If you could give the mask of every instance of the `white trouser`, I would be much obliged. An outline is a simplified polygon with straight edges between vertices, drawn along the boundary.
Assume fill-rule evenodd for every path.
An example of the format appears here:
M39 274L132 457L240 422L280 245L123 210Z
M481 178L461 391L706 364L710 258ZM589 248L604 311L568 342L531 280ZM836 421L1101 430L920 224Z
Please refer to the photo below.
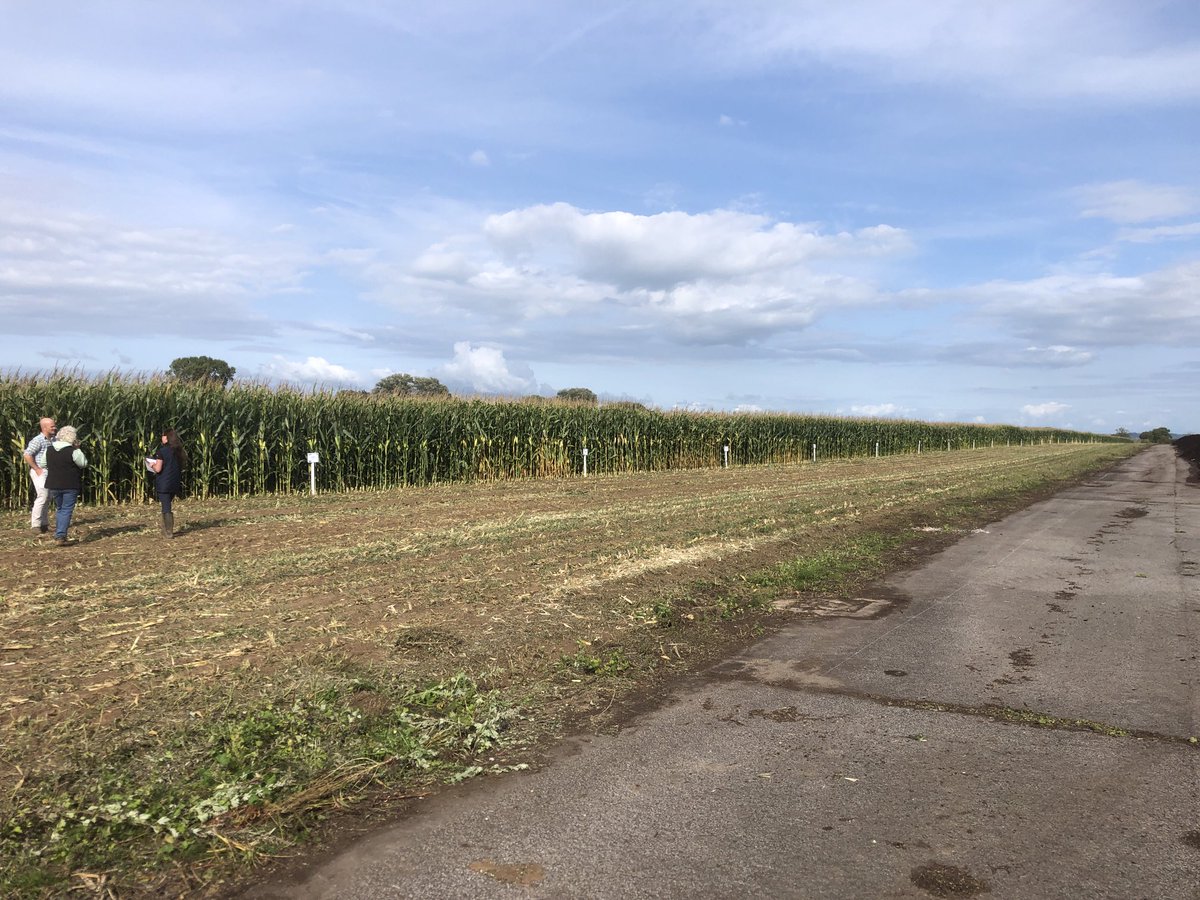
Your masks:
M35 493L35 497L31 514L31 527L40 529L48 526L48 491L46 487L47 472L43 467L41 475L36 474L32 468L29 470Z

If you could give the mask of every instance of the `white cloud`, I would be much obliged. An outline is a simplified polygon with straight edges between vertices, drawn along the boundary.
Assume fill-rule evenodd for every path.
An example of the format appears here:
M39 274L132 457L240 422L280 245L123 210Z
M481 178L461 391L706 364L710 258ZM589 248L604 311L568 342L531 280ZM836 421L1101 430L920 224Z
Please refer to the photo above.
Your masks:
M1200 211L1200 195L1188 189L1166 185L1151 184L1135 180L1125 180L1081 187L1074 192L1083 207L1081 215L1086 218L1101 218L1121 224L1128 224L1181 217Z
M357 344L369 345L375 343L376 335L366 330L353 328L336 323L318 321L306 324L300 324L296 327L314 332L319 335L333 335Z
M1200 237L1200 222L1186 224L1145 228L1129 228L1120 230L1116 236L1117 241L1132 243L1156 243L1161 241L1182 240Z
M850 408L852 415L857 416L874 418L895 417L903 414L907 411L892 403L882 403L884 404L866 405L852 405Z
M981 301L982 312L1012 332L1033 341L1051 341L1050 347L1145 345L1156 346L1200 344L1200 295L1194 287L1200 280L1200 260L1133 276L1120 276L1107 273L1058 274L1023 282L990 282L962 292L963 296Z
M655 338L680 344L743 343L803 329L825 310L884 300L867 275L882 262L908 251L912 242L903 230L885 225L827 234L814 226L776 221L764 215L725 210L696 214L671 211L644 216L626 212L586 212L562 202L525 208L487 217L478 233L457 235L429 247L400 278L408 285L402 300L409 308L440 300L470 314L490 316L506 324L572 317L581 330L613 336L652 332Z
M303 362L291 361L282 356L276 355L271 363L265 364L262 368L262 374L268 379L288 382L326 386L363 386L365 382L362 376L350 369L330 362L322 357L309 356Z
M470 154L469 160L472 165L479 167L488 167L491 163L489 156L483 149L477 149Z
M94 361L96 357L89 353L76 347L55 347L57 348L36 351L37 356L54 361L56 368L67 368L86 362Z
M0 99L73 109L86 119L114 123L153 122L170 128L227 133L233 127L265 128L305 121L318 109L331 113L351 98L361 98L370 87L329 71L288 64L265 54L231 52L212 32L201 37L197 16L186 23L195 40L175 57L172 65L157 64L158 54L146 54L141 47L127 46L123 54L116 46L141 36L144 41L168 39L164 32L182 27L169 14L156 21L126 21L126 34L116 34L116 19L93 24L112 41L104 52L85 44L81 31L74 31L78 42L74 52L45 53L7 41L0 66ZM79 85L88 85L90 90L80 92ZM98 38L93 44L109 43Z
M509 260L537 260L539 254L559 254L583 277L605 280L629 287L660 288L705 278L728 279L788 269L821 259L894 254L911 249L911 241L903 230L885 225L827 235L809 225L773 221L766 216L726 210L695 214L673 211L644 216L620 211L588 213L564 203L525 208L487 218L483 230L489 241Z
M1028 364L1037 364L1057 366L1081 365L1091 361L1093 357L1092 352L1065 345L1053 345L1045 347L1031 346L1025 348L1022 361Z
M513 372L501 349L491 346L474 346L469 342L455 342L453 360L437 369L437 373L451 388L484 394L516 395L536 391L538 386L530 371Z
M965 0L929 0L903 4L882 0L802 5L770 3L731 6L719 0L702 4L710 24L701 55L737 70L821 63L884 80L935 85L951 90L985 90L995 95L1109 102L1170 102L1200 98L1200 47L1173 20L1172 6L1131 20L1127 5L1117 0L1102 0L1084 5L1045 0L982 4Z
M95 215L32 210L0 198L0 314L9 333L164 334L195 336L261 336L275 332L276 326L256 311L252 301L268 295L295 290L301 282L304 257L299 249L275 243L249 241L207 229L146 227Z
M1028 404L1021 407L1021 412L1027 416L1034 418L1044 418L1056 415L1065 411L1070 408L1068 405L1058 402L1052 401L1038 404Z

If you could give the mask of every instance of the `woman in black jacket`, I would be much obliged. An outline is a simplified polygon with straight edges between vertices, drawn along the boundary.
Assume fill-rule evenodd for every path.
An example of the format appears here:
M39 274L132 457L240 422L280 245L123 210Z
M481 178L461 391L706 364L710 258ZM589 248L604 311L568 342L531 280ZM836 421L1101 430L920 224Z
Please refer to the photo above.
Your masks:
M162 442L151 463L150 470L156 474L155 485L156 494L161 505L161 533L168 539L173 537L173 523L172 500L182 494L182 469L187 461L187 454L178 436L173 428L163 430L161 437Z
M61 547L71 544L67 536L75 505L82 491L82 472L89 464L81 449L76 429L70 425L58 429L54 440L46 452L46 488L56 510L55 543Z

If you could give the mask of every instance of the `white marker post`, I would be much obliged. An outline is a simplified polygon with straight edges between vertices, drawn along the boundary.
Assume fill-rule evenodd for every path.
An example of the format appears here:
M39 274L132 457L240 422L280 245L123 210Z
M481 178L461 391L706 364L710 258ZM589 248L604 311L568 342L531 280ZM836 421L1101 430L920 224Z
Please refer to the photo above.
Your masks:
M587 467L588 454L589 452L587 447L583 447L582 451L583 463L583 477L587 478L588 472L588 465Z
M879 459L880 451L880 443L877 441L875 444L875 457Z
M813 442L812 447L812 461L815 463L817 460L817 444Z
M311 496L317 496L315 471L316 466L319 461L319 453L315 452L307 453L307 461L310 467L310 480Z
M724 460L723 467L728 469L729 462L730 444L725 444L723 448Z
M918 441L917 452L918 456L921 453L922 441Z

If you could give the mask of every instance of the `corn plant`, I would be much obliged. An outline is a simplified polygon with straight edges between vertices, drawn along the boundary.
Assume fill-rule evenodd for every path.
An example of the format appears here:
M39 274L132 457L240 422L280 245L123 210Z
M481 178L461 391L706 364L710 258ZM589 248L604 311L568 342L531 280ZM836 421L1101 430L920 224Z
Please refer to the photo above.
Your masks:
M1119 440L1080 432L992 425L842 418L809 415L666 412L617 403L603 407L546 402L445 398L431 400L249 384L219 385L175 381L159 376L128 377L114 373L90 379L74 373L0 375L0 425L5 431L9 463L0 474L0 506L11 509L27 503L31 486L21 454L42 415L78 427L91 465L85 481L85 500L93 503L136 502L152 497L154 485L141 460L155 451L162 429L174 426L189 451L184 490L199 497L299 492L309 489L305 453L319 451L318 486L326 490L357 490L483 479L571 476L582 472L582 448L589 449L589 473L611 473L721 466L727 444L731 465L802 462L811 458L811 445L818 444L818 458L872 455L877 441L882 454L928 452L1049 442Z

